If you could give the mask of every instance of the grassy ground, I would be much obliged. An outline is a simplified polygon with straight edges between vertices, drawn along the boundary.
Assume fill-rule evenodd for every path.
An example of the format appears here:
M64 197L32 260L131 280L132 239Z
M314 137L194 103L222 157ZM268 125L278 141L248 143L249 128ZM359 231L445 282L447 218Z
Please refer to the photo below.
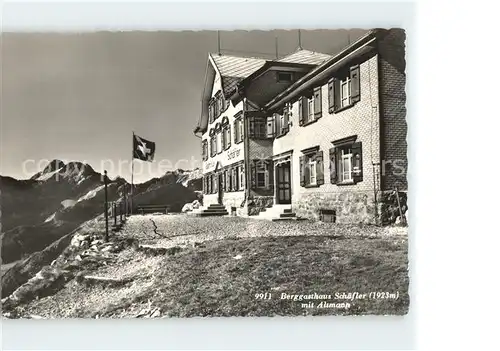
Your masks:
M272 222L235 218L188 218L181 216L145 216L131 219L123 232L113 238L118 241L133 237L141 242L159 248L175 247L180 251L158 253L137 250L137 246L130 246L119 252L106 264L88 271L89 274L123 280L124 284L113 287L103 287L98 284L88 285L72 280L55 294L16 307L15 314L20 317L33 315L49 318L71 317L114 318L178 316L251 316L359 314L406 314L409 305L408 288L407 236L401 228L384 228L330 225L306 222ZM335 293L386 293L398 295L388 295L374 299L367 297L357 300L335 299ZM325 296L321 299L281 299L282 295L308 295L314 293ZM321 301L337 304L324 308L317 308ZM154 233L151 219L156 223L158 235ZM265 293L266 299L255 298L261 296ZM228 232L235 234L228 237Z

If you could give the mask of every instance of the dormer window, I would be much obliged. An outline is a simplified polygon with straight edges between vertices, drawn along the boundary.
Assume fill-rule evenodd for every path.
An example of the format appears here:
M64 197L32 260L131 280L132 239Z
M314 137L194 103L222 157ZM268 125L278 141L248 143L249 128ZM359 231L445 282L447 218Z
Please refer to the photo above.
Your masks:
M291 72L282 72L278 71L277 74L277 82L280 83L291 83L293 80L293 73Z

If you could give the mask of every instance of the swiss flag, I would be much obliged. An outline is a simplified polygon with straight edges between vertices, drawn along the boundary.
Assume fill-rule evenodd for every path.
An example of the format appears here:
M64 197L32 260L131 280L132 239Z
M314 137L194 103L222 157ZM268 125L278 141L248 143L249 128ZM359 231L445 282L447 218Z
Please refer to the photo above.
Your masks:
M133 157L141 160L146 161L152 162L154 157L155 149L155 142L149 141L134 134L133 137Z

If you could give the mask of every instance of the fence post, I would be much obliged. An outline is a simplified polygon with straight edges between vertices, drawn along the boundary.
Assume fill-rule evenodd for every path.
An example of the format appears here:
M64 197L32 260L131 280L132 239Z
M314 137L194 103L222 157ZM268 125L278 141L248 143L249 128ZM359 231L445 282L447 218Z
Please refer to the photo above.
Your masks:
M108 225L108 205L107 186L107 172L105 169L104 173L104 177L105 193L105 242L108 242L109 238Z
M123 222L123 199L120 203L120 224L124 223Z
M113 207L114 221L114 225L116 228L117 224L117 209L116 202L113 202Z

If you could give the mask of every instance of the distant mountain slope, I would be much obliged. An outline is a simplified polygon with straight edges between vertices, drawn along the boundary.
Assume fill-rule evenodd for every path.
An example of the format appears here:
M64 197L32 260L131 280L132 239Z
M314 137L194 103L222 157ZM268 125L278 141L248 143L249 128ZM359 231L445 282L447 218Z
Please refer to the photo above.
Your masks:
M66 164L59 160L53 160L45 169L26 180L17 180L13 178L0 176L2 215L2 264L18 261L42 249L74 230L83 223L103 213L104 205L104 178L89 165L79 162L70 162ZM200 174L199 170L167 172L163 177L153 179L141 184L134 185L134 207L140 204L168 204L172 211L180 211L184 204L198 198L197 190L201 190L201 183L193 185ZM112 180L108 179L108 201L117 201L123 193L130 189L130 185L121 177Z

